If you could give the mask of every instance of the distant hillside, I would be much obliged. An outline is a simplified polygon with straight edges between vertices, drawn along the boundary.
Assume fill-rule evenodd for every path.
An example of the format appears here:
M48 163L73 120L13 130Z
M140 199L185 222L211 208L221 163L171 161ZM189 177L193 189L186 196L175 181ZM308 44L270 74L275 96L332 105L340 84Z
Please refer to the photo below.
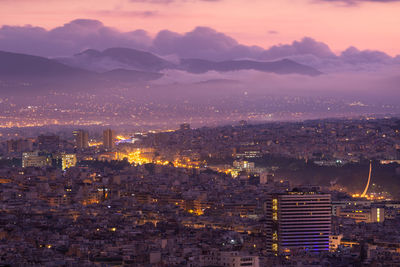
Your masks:
M247 60L232 60L228 61L216 62L206 60L198 59L182 59L180 67L185 70L194 73L203 73L209 71L214 71L225 72L229 71L250 70L255 70L280 74L299 74L315 76L323 73L311 67L297 63L297 62L287 59L271 62L263 62Z
M127 82L131 82L148 81L155 80L160 78L164 75L160 73L151 72L147 72L131 70L120 69L116 69L111 71L105 72L101 74L102 79L107 79L112 81Z
M0 51L0 76L38 76L61 75L68 75L89 74L88 71L77 68L71 67L49 59L41 57L23 54L12 53L8 52Z
M106 83L108 82L112 84L131 82L140 82L154 80L163 77L161 73L141 71L125 70L116 70L100 73L87 70L80 68L68 66L54 60L36 56L0 51L0 79L7 88L14 87L25 86L27 82L33 85L45 85L49 87L61 85L66 85L74 83L74 86L83 85L93 85Z
M62 58L56 59L60 62L71 66L83 68L94 71L104 71L116 69L128 69L144 71L157 72L163 69L170 68L175 68L174 64L163 59L151 53L134 49L124 48L111 48L101 51L91 49L84 51L69 58Z
M108 71L116 69L125 69L156 72L166 69L177 69L199 74L211 71L225 72L229 71L254 70L279 74L298 74L314 76L322 74L321 72L313 68L296 62L292 60L286 59L271 62L267 62L248 60L233 60L218 62L200 59L181 59L180 63L176 64L168 61L151 53L127 48L110 48L101 52L96 50L91 49L75 55L69 58L59 58L58 61L70 66L82 68L93 71Z

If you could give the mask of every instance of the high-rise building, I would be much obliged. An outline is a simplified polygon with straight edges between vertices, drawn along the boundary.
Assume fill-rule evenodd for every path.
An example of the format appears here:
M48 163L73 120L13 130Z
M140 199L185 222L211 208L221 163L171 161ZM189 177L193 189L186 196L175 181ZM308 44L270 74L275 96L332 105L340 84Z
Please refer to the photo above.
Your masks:
M115 145L114 140L115 138L114 131L110 129L107 129L103 131L103 145L105 149L110 149L114 148Z
M23 152L32 151L33 149L33 141L30 139L20 139L16 140L8 140L7 143L7 153L19 152Z
M301 250L312 252L316 252L329 251L329 239L331 231L331 198L330 194L322 194L314 191L306 192L298 190L294 190L291 192L276 194L271 194L265 204L265 209L268 223L267 232L267 247L269 251L275 254L289 254Z
M62 154L61 158L62 160L62 170L64 170L68 168L76 166L77 160L76 155L74 154Z
M39 150L44 151L51 152L55 152L59 150L60 146L60 137L56 135L48 135L50 136L43 135L39 135L38 138L38 144Z
M83 130L77 130L73 132L73 133L75 140L75 147L80 150L85 149L89 147L89 143L88 132Z
M37 151L33 152L24 152L22 155L22 166L23 168L30 167L43 167L52 166L52 159L50 155L45 155L47 154L40 153Z

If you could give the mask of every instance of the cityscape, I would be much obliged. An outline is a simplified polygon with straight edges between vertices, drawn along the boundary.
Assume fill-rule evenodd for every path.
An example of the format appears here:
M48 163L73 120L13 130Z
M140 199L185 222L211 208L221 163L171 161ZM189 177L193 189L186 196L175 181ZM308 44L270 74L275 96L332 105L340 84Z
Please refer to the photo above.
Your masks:
M400 266L400 41L398 32L400 1L344 0L255 1L235 0L103 0L94 1L62 0L13 1L3 0L0 6L0 266L136 266L140 267L343 266Z

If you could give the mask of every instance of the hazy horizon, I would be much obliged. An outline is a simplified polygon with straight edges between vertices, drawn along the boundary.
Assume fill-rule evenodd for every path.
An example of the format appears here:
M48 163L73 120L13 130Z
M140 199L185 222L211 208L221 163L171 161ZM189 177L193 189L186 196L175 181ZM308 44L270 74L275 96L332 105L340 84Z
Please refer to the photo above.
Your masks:
M16 1L2 0L0 6L0 57L1 127L21 127L54 124L71 125L156 125L168 128L181 122L190 122L194 125L218 125L243 119L254 121L300 120L318 118L366 116L398 116L400 109L397 99L400 95L400 51L396 23L399 19L395 11L400 9L400 1L355 0L317 1L305 0L269 2L255 0L250 5L241 0L148 1L144 0L97 1L92 10L88 10L91 2L38 0L35 5L28 1ZM41 58L25 56L34 55Z

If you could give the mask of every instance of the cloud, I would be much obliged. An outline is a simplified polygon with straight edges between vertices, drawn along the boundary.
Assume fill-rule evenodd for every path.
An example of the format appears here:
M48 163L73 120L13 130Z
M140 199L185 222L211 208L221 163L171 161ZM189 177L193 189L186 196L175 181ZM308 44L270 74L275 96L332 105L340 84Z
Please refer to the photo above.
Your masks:
M395 2L399 2L400 0L322 0L320 1L331 2L379 2L384 3Z
M358 71L374 71L389 66L400 64L400 56L393 58L381 51L365 50L360 50L354 47L350 47L337 55L324 43L309 37L294 41L289 44L279 44L266 49L256 46L248 46L241 44L230 36L207 27L198 27L188 32L182 34L167 30L162 30L152 39L146 31L140 29L129 32L121 32L113 28L105 26L99 20L77 19L56 28L49 30L39 27L29 26L1 26L0 31L0 50L51 57L70 56L87 49L93 49L102 50L113 47L124 47L138 49L152 52L169 59L176 61L180 58L198 58L218 61L234 59L249 59L265 61L277 60L287 58L315 68L326 73L333 72Z
M129 0L130 2L137 3L144 3L161 4L168 4L176 1L174 0Z
M102 16L106 16L125 17L141 17L145 18L158 16L159 15L157 11L150 10L136 11L114 10L99 10L93 12L94 14Z
M184 2L187 0L129 0L130 2L137 3L143 3L160 4L169 4L175 2ZM205 2L220 2L223 0L198 0L196 1ZM197 0L192 0L195 1Z
M316 1L323 2L331 2L342 3L346 5L347 6L352 6L365 2L383 3L400 2L400 0L318 0Z
M328 45L322 42L319 42L309 37L306 37L299 41L294 41L290 44L275 45L266 50L261 54L260 59L265 60L276 60L286 58L288 58L300 63L313 67L324 72L337 72L360 71L376 71L385 67L400 63L399 58L393 58L385 53L380 51L368 50L360 50L354 47L350 47L337 55L330 49Z
M2 26L0 29L0 50L51 57L60 56L68 56L89 48L98 49L104 49L117 46L128 47L140 49L146 49L150 44L152 40L144 30L138 30L122 33L115 29L103 25L103 23L97 20L77 19L48 31L42 27L24 26Z
M305 37L300 41L295 41L291 44L277 45L271 47L262 54L262 59L274 59L294 56L301 55L312 55L321 58L331 58L335 56L335 55L331 50L328 45L321 42L318 42L313 39L309 37Z
M380 51L367 50L361 51L354 47L349 47L349 48L342 52L340 56L341 59L345 62L353 64L363 64L380 63L385 64L393 62L393 58L386 54Z
M153 42L153 50L162 55L175 54L183 58L199 58L217 60L222 60L234 58L256 57L261 53L262 48L256 46L252 47L241 45L234 39L224 34L207 27L197 27L192 31L184 34L180 34L166 30L160 31L155 38Z

